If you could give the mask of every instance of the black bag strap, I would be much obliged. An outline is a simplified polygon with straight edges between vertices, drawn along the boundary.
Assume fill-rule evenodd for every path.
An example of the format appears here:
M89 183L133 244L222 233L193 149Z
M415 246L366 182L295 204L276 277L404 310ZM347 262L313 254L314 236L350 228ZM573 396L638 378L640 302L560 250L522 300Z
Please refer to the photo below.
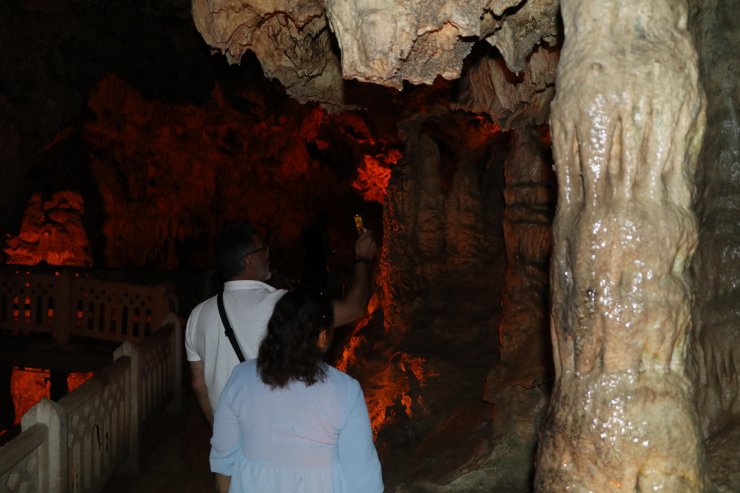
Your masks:
M229 322L226 314L224 305L223 300L223 292L220 292L217 297L217 303L220 316L223 324L225 328L225 334L229 340L240 362L244 362L245 358L237 341L233 330Z

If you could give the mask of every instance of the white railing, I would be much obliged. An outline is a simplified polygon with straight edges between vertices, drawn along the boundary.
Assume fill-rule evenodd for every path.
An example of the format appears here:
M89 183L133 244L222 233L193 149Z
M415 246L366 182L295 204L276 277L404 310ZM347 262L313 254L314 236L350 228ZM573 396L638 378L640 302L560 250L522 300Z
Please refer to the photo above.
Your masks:
M139 341L151 335L162 326L162 320L170 313L177 313L177 299L164 285L150 286L90 278L85 270L61 269L49 274L42 273L16 266L18 268L0 270L0 329L13 334L50 333L59 344L66 344L72 336L89 337L116 342Z
M0 493L92 493L100 491L111 476L123 466L133 473L138 472L140 435L145 424L150 423L169 401L178 406L181 401L182 338L180 325L176 316L164 317L169 323L139 345L126 342L115 351L113 362L75 390L57 402L44 399L22 416L22 433L0 449Z

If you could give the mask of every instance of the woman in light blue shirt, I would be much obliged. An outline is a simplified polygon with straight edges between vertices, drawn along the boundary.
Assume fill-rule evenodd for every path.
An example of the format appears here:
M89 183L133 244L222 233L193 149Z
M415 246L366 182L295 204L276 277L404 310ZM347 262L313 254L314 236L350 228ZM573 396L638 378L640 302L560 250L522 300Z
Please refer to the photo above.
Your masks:
M373 441L365 400L359 384L355 379L324 363L323 358L331 340L332 306L329 301L311 293L296 291L285 294L277 303L257 358L238 365L234 370L219 399L215 414L210 461L221 493L381 493L383 489L381 468Z

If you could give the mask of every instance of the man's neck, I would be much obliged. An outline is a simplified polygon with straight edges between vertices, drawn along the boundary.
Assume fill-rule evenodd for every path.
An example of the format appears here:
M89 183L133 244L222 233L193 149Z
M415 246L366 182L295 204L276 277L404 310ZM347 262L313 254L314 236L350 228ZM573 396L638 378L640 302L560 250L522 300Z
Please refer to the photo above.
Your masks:
M266 279L262 279L257 276L253 273L249 272L244 272L237 275L228 280L231 281L254 281L265 282L269 281L269 277Z
M240 275L232 278L227 281L261 281L254 276L244 275Z

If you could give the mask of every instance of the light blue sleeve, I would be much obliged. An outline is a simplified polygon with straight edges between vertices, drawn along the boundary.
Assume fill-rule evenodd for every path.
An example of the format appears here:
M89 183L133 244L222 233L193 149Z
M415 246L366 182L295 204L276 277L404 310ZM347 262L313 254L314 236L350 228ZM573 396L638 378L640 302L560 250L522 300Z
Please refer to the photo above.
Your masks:
M210 463L212 472L232 476L233 469L239 449L240 434L239 419L233 408L236 389L240 388L238 373L235 369L223 390L215 410L213 432L211 440Z
M338 446L339 460L348 485L353 493L381 493L384 489L382 478L381 467L375 447L367 409L363 393L356 381L353 395L354 399L350 400L351 408L346 424L339 434Z

